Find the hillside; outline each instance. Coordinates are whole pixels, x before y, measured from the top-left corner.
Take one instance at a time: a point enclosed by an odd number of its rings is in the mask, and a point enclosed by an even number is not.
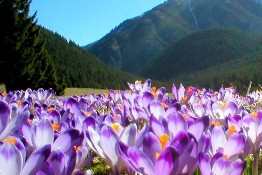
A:
[[[234,60],[238,59],[262,48],[261,41],[260,37],[258,35],[233,29],[211,29],[193,33],[166,48],[158,57],[156,57],[142,74],[147,77],[150,77],[162,80],[168,80],[172,78],[176,77],[183,74],[195,73],[193,72],[204,70],[210,67],[218,65]]]
[[[235,60],[230,61],[216,66],[212,66],[207,69],[197,71],[193,73],[187,74],[182,74],[170,80],[170,82],[177,84],[182,83],[186,86],[189,85],[193,85],[200,88],[207,87],[205,88],[210,88],[218,90],[223,84],[226,87],[233,86],[237,87],[239,93],[246,96],[247,88],[252,80],[252,87],[251,91],[261,89],[262,75],[261,77],[262,71],[262,50],[258,51],[254,53]]]
[[[148,66],[153,58],[169,45],[194,32],[210,28],[234,28],[255,33],[261,33],[262,29],[262,5],[255,0],[189,0],[185,1],[179,0],[169,0],[138,17],[131,19],[125,21],[114,29],[112,31],[89,48],[90,52],[97,56],[108,65],[120,68],[129,72],[140,73]]]
[[[102,89],[111,88],[126,88],[127,84],[125,83],[134,81],[138,79],[136,76],[129,74],[117,69],[108,67],[107,65],[97,58],[89,53],[88,52],[71,41],[69,42],[64,38],[58,34],[50,31],[46,29],[42,28],[41,30],[40,37],[45,41],[46,47],[49,53],[53,59],[58,70],[58,74],[62,77],[64,77],[65,82],[67,85],[67,87],[104,88]]]

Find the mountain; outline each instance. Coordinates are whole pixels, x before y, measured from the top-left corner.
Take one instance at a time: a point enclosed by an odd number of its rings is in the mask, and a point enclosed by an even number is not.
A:
[[[262,75],[261,77],[262,71],[262,51],[261,49],[257,51],[242,57],[238,59],[229,61],[225,63],[218,65],[209,67],[206,69],[200,70],[193,73],[186,74],[182,74],[170,80],[170,82],[177,84],[181,83],[185,86],[193,85],[199,88],[203,88],[203,87],[212,89],[217,90],[223,85],[225,87],[233,86],[236,87],[238,92],[242,95],[246,95],[249,84],[252,82],[251,91],[261,89],[262,87]]]
[[[40,38],[45,42],[45,46],[48,52],[52,57],[57,69],[59,76],[63,77],[68,87],[82,87],[101,88],[105,88],[122,89],[127,87],[127,82],[132,82],[140,78],[130,74],[117,69],[108,67],[108,66],[96,57],[91,54],[79,46],[77,46],[74,42],[70,41],[69,42],[64,38],[58,34],[50,31],[42,27],[40,33]]]
[[[253,34],[246,32],[234,29],[211,29],[195,32],[187,36],[163,50],[159,56],[152,60],[150,65],[145,69],[142,75],[162,80],[169,80],[175,77],[182,75],[193,73],[215,66],[235,60],[243,57],[261,49],[262,49],[261,40],[262,42],[261,36],[257,34]]]
[[[152,59],[156,57],[163,49],[192,33],[206,29],[215,28],[233,28],[255,33],[262,33],[262,4],[256,0],[170,0],[135,18],[127,20],[122,23],[101,39],[89,48],[89,51],[98,57],[108,65],[120,68],[129,72],[141,74],[147,66],[151,64]]]

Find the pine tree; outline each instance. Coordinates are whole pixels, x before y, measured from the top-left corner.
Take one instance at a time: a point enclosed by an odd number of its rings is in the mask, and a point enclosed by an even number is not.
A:
[[[0,0],[0,22],[2,27],[0,27],[0,82],[5,84],[7,90],[18,90],[22,89],[24,90],[28,88],[35,89],[42,87],[45,88],[51,88],[59,94],[63,93],[65,86],[63,82],[63,78],[58,78],[54,64],[51,58],[48,54],[44,46],[44,42],[40,41],[39,34],[40,28],[36,24],[36,12],[33,16],[29,16],[29,9],[31,0]]]

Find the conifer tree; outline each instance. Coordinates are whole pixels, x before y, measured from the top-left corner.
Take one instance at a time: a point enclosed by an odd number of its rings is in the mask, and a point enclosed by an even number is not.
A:
[[[65,88],[62,78],[57,77],[57,73],[51,58],[48,54],[44,46],[44,43],[40,40],[39,35],[40,28],[36,24],[36,12],[33,16],[29,16],[29,11],[31,0],[0,0],[0,22],[2,27],[0,27],[0,82],[5,84],[7,90],[18,90],[22,89],[24,90],[28,88],[35,89],[42,87],[45,88],[51,88],[59,94],[62,94]]]

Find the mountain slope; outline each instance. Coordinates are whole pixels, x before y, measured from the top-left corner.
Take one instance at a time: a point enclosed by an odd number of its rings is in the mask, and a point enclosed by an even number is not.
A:
[[[172,78],[176,77],[182,74],[187,74],[206,69],[210,67],[222,64],[228,62],[232,60],[236,60],[257,50],[261,49],[261,40],[258,35],[233,29],[211,29],[193,33],[173,44],[163,51],[159,56],[155,58],[143,73],[144,76],[158,79],[163,80],[168,80]]]
[[[205,87],[218,90],[223,84],[226,87],[232,86],[237,87],[239,93],[246,96],[247,90],[248,85],[252,82],[252,87],[251,91],[261,89],[262,75],[261,77],[262,71],[262,49],[251,54],[242,57],[236,60],[232,60],[230,61],[216,66],[212,66],[206,69],[197,71],[193,73],[186,74],[182,74],[178,76],[169,81],[176,84],[182,83],[186,86],[191,85],[201,88]]]
[[[109,65],[114,66],[133,73],[140,73],[144,70],[154,57],[160,53],[168,45],[177,41],[193,32],[205,29],[221,27],[226,28],[234,28],[256,33],[260,33],[262,30],[262,5],[254,0],[181,0],[171,1],[171,0],[158,6],[138,17],[125,21],[96,43],[88,50]]]
[[[65,79],[65,83],[66,83],[68,87],[81,87],[104,88],[126,88],[127,82],[137,81],[138,77],[113,68],[109,67],[99,59],[92,55],[82,48],[78,46],[71,41],[69,42],[58,34],[50,31],[46,29],[42,28],[41,31],[40,36],[45,42],[47,50],[53,59],[57,68],[58,74]]]

